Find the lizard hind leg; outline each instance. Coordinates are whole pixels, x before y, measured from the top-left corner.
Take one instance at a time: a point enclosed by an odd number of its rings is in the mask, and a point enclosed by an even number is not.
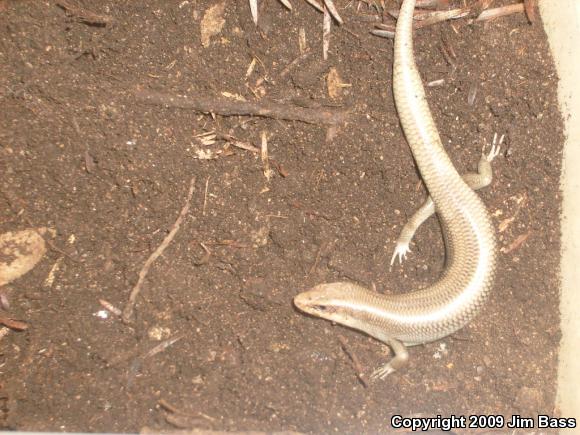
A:
[[[394,353],[393,358],[387,363],[376,369],[371,375],[371,380],[384,379],[390,374],[403,367],[407,363],[409,355],[406,347],[401,341],[394,339],[389,339],[386,341]]]
[[[417,230],[429,217],[435,213],[435,205],[429,196],[424,203],[412,216],[404,226],[396,242],[396,246],[390,264],[392,266],[397,258],[401,264],[411,250],[409,246]],[[463,175],[464,181],[474,190],[479,190],[491,184],[493,177],[491,162],[500,154],[501,148],[505,135],[502,135],[498,141],[497,137],[497,133],[495,133],[488,153],[486,153],[487,143],[482,148],[482,152],[478,167],[478,173],[468,173]]]

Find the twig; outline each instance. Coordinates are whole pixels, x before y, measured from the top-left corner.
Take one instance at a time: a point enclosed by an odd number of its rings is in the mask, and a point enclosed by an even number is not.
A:
[[[269,163],[268,150],[267,135],[266,131],[262,131],[261,136],[261,157],[263,168],[263,172],[268,182],[272,177],[274,172],[270,168]]]
[[[359,359],[355,354],[349,351],[345,338],[339,335],[338,338],[342,349],[351,361],[357,377],[359,381],[366,389],[367,385],[367,382],[364,376],[364,371]]]
[[[418,14],[414,17],[413,25],[413,29],[417,29],[439,23],[448,20],[462,18],[469,15],[475,11],[476,7],[461,8],[443,11],[430,12]],[[524,3],[518,3],[504,6],[492,9],[486,9],[479,13],[475,20],[476,22],[489,20],[516,13],[524,13]],[[394,38],[395,25],[389,24],[376,24],[377,29],[371,30],[371,34],[387,38]],[[396,18],[399,12],[396,9],[388,12]]]
[[[461,18],[470,14],[470,8],[459,8],[457,9],[422,13],[415,16],[413,22],[413,29],[417,29],[425,27],[449,20]],[[372,30],[371,33],[377,36],[392,38],[394,37],[395,25],[389,24],[378,24],[375,26],[379,29]],[[395,19],[398,15],[399,11],[391,11],[389,12]]]
[[[160,407],[161,407],[171,414],[178,414],[182,416],[195,417],[193,418],[201,417],[212,422],[216,421],[216,419],[206,414],[198,412],[191,412],[178,408],[164,399],[160,399],[158,403]]]
[[[325,245],[323,242],[318,248],[314,263],[313,264],[307,274],[307,276],[311,275],[317,268],[320,261],[321,256],[322,252],[325,247]]]
[[[339,25],[343,25],[343,20],[340,16],[337,9],[332,1],[333,0],[324,0],[324,3],[329,12]]]
[[[292,6],[289,0],[279,0],[287,9],[291,11],[292,10]]]
[[[251,13],[254,24],[257,25],[258,21],[258,7],[257,0],[249,0]]]
[[[322,12],[324,11],[323,8],[317,1],[313,0],[306,0],[307,4],[308,3],[320,12]]]
[[[502,253],[507,254],[517,249],[531,236],[532,232],[530,229],[527,233],[522,234],[519,236],[511,243],[506,247],[502,247],[500,250]]]
[[[144,360],[164,351],[169,347],[184,337],[184,334],[181,334],[166,340],[160,343],[151,349],[139,359]]]
[[[62,9],[66,11],[70,15],[76,17],[81,21],[87,24],[97,25],[101,26],[105,26],[114,22],[114,20],[111,16],[99,14],[89,11],[78,6],[72,4],[67,1],[63,0],[59,0],[56,4]]]
[[[99,299],[99,301],[100,305],[108,311],[117,316],[121,316],[122,315],[122,311],[106,300],[104,299]]]
[[[9,318],[2,315],[0,315],[0,324],[17,331],[22,331],[27,329],[28,327],[27,323]]]
[[[297,57],[291,62],[282,70],[280,74],[280,78],[284,78],[292,68],[293,68],[300,62],[308,57],[310,53],[310,50],[306,49],[302,54]]]
[[[246,150],[256,154],[262,154],[262,150],[249,143],[243,142],[237,139],[230,135],[220,135],[220,138],[226,141],[230,144],[238,148]],[[273,163],[276,168],[281,176],[285,178],[289,175],[287,171],[282,164],[270,156],[268,156],[269,161]]]
[[[331,15],[326,5],[323,10],[323,33],[322,37],[323,41],[323,60],[327,60],[328,56],[328,52],[330,43],[331,21]]]
[[[136,90],[133,95],[139,100],[151,104],[184,109],[190,109],[201,112],[227,116],[250,115],[277,119],[294,120],[312,124],[338,125],[343,123],[348,119],[349,111],[323,107],[311,108],[305,108],[293,105],[264,100],[258,102],[240,101],[217,95],[206,95],[186,96],[162,92],[143,90]]]
[[[513,223],[518,216],[523,206],[525,206],[527,201],[527,195],[524,193],[523,195],[516,199],[517,205],[516,209],[512,216],[503,220],[499,223],[498,228],[499,233],[502,233],[507,230],[509,226]]]
[[[449,0],[418,0],[416,3],[416,7],[419,8],[432,8],[441,9],[445,8],[449,6]]]
[[[155,261],[164,251],[174,238],[185,216],[189,211],[191,199],[195,184],[195,177],[191,178],[188,195],[185,204],[182,209],[170,232],[169,233],[158,247],[149,257],[146,261],[139,274],[138,282],[132,290],[129,299],[128,303],[123,312],[123,316],[122,318],[125,323],[129,323],[132,319],[135,303],[145,279],[151,266]]]
[[[175,343],[183,338],[185,334],[181,334],[161,342],[152,348],[144,354],[137,357],[135,359],[130,365],[128,373],[127,386],[131,386],[135,377],[139,371],[143,362],[147,359],[155,355],[164,351]]]
[[[514,4],[496,8],[484,10],[476,19],[475,21],[484,21],[516,13],[520,13],[524,12],[524,4],[520,3],[518,4]]]
[[[457,61],[456,63],[457,56],[453,48],[446,37],[443,37],[441,43],[441,50],[444,57],[448,64],[452,67],[453,72],[457,67]]]
[[[469,7],[463,7],[449,10],[431,11],[423,11],[417,10],[414,15],[413,20],[413,27],[414,29],[422,27],[451,19],[460,18],[469,14],[473,9]],[[398,9],[394,9],[387,12],[394,18],[398,18],[400,12]]]
[[[202,215],[205,216],[206,212],[207,201],[208,195],[208,189],[209,181],[211,177],[209,175],[206,180],[205,187],[204,200],[202,212]]]

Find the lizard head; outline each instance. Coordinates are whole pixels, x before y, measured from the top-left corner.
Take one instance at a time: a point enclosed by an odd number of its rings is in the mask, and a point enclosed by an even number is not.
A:
[[[357,292],[366,290],[354,284],[346,282],[335,282],[337,283],[323,284],[316,286],[309,290],[299,294],[294,299],[294,305],[300,310],[308,314],[345,325],[350,326],[352,318],[353,307],[357,305],[355,303]]]

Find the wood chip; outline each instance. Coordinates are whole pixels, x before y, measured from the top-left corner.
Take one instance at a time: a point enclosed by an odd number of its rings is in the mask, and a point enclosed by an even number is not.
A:
[[[269,162],[268,151],[267,133],[264,131],[262,131],[261,136],[261,158],[263,167],[263,171],[264,175],[268,181],[272,178],[273,172],[270,168]]]
[[[258,9],[257,0],[249,0],[250,8],[253,21],[256,26],[258,22]]]
[[[517,249],[531,236],[532,232],[531,230],[526,233],[519,236],[511,243],[506,247],[502,247],[500,250],[502,253],[507,254]]]
[[[324,7],[323,20],[323,59],[327,61],[330,42],[331,23],[332,19],[327,7]]]
[[[308,49],[307,44],[305,30],[302,26],[299,30],[299,50],[301,55],[303,55],[307,50]]]
[[[331,99],[338,99],[341,95],[341,80],[339,75],[337,69],[333,67],[330,69],[326,79],[327,84],[328,94]]]
[[[307,4],[308,3],[319,11],[322,12],[324,12],[324,8],[315,0],[306,0]]]
[[[338,24],[342,25],[343,21],[339,14],[337,9],[334,4],[332,0],[324,0],[324,3],[330,14],[336,20]]]
[[[279,0],[287,9],[292,10],[292,6],[289,0]]]

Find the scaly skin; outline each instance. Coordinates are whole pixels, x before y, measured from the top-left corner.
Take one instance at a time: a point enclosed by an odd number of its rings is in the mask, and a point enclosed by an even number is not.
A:
[[[393,84],[396,105],[404,132],[429,193],[441,220],[446,242],[447,269],[436,283],[424,289],[401,295],[383,295],[348,282],[322,284],[298,295],[294,300],[296,307],[307,313],[339,323],[364,332],[390,345],[396,356],[387,364],[375,372],[373,376],[382,378],[403,365],[409,356],[404,345],[414,345],[438,340],[460,329],[473,319],[480,310],[492,287],[495,275],[497,253],[495,232],[489,215],[482,201],[457,172],[444,149],[428,105],[420,76],[413,57],[412,24],[415,0],[404,0],[398,18],[395,39]]]

